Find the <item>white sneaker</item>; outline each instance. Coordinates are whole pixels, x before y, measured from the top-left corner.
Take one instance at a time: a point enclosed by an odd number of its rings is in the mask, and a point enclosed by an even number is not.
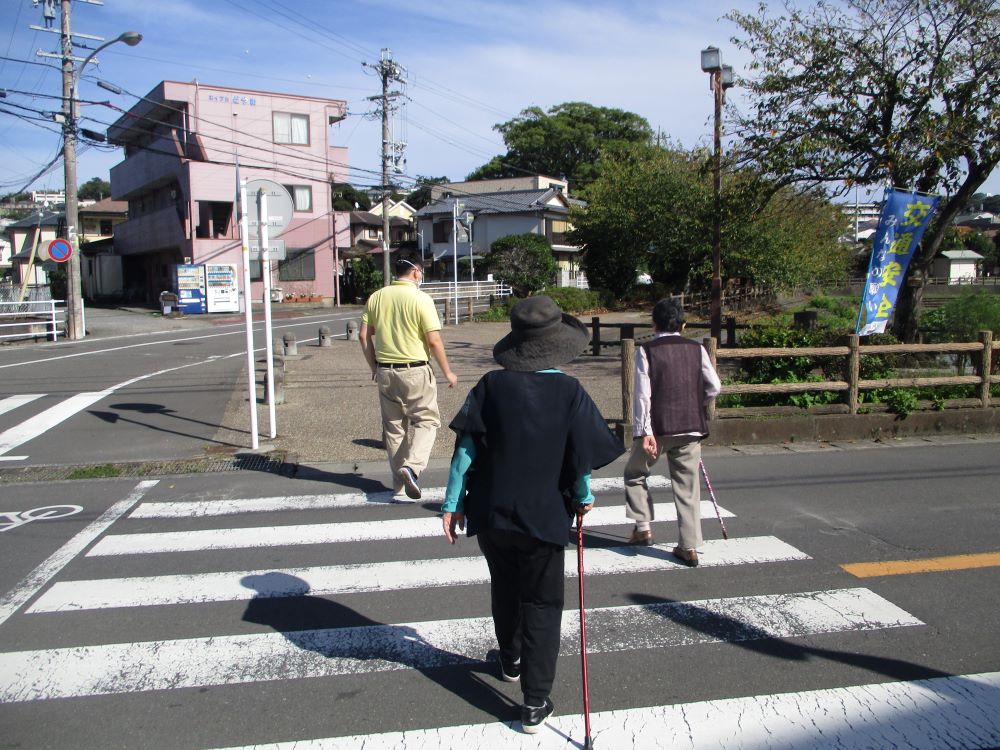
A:
[[[417,476],[413,470],[407,466],[403,466],[397,473],[398,478],[403,482],[406,495],[412,500],[419,500],[421,497],[421,490],[419,486]]]

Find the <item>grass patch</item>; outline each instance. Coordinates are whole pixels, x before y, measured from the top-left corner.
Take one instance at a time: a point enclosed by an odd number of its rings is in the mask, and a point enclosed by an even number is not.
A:
[[[112,478],[121,476],[122,472],[120,468],[110,464],[91,466],[77,468],[67,475],[66,479],[81,479]]]

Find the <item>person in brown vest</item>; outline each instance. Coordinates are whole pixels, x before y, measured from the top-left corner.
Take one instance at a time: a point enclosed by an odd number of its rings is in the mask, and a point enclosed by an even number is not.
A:
[[[701,458],[701,441],[708,433],[704,406],[721,391],[721,383],[705,349],[698,343],[682,336],[685,319],[681,301],[666,297],[655,304],[652,313],[654,337],[636,350],[633,408],[633,447],[624,471],[627,516],[636,522],[629,544],[653,545],[654,541],[650,524],[654,517],[653,499],[647,484],[647,478],[661,454],[666,453],[679,526],[679,540],[673,551],[674,555],[691,568],[698,565],[698,549],[702,541],[701,528],[699,466]]]

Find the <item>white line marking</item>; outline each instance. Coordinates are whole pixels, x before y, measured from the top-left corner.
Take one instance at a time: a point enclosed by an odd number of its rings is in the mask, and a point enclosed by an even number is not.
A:
[[[295,568],[103,579],[58,582],[33,604],[28,613],[56,612],[89,609],[230,601],[305,595],[327,595],[479,584],[490,581],[484,558],[470,557]],[[808,555],[772,536],[705,541],[700,556],[701,567],[727,566],[810,559]],[[670,552],[671,545],[648,547],[629,546],[588,549],[585,554],[585,571],[587,575],[621,574],[654,571],[689,571]],[[577,576],[575,560],[568,560],[565,569],[567,579]],[[567,558],[576,558],[576,548],[567,550]]]
[[[103,539],[88,552],[88,556],[98,556],[266,547],[398,539],[426,538],[442,535],[441,520],[436,517],[414,518],[359,522],[214,529],[178,532],[161,532],[111,535]],[[591,527],[631,523],[624,516],[623,506],[617,505],[605,507],[599,506],[587,514],[585,525]],[[655,505],[657,520],[676,521],[676,509],[673,502]],[[705,501],[701,503],[702,518],[715,517],[711,502]],[[720,508],[721,513],[729,518],[732,514]]]
[[[41,397],[46,394],[18,394],[0,400],[0,415],[4,414]]]
[[[110,394],[110,391],[102,391],[76,394],[35,415],[0,434],[0,454],[5,454],[9,451],[39,436],[48,430]]]
[[[0,599],[0,625],[4,622],[36,593],[43,586],[99,535],[140,500],[149,489],[157,484],[159,480],[147,480],[139,483],[129,496],[112,506],[90,524],[78,533],[33,571],[13,589]]]
[[[496,641],[491,617],[398,624],[114,644],[0,653],[0,703],[345,675],[480,663]],[[866,588],[593,609],[587,610],[588,652],[596,654],[636,649],[799,636],[922,625],[920,621]],[[578,613],[570,609],[563,614],[561,653],[567,656],[578,652]],[[268,614],[249,602],[244,620],[267,625]]]
[[[359,507],[378,504],[392,504],[392,490],[367,493],[346,493],[319,495],[304,495],[204,501],[152,502],[143,503],[130,514],[128,518],[184,518],[233,515],[246,513],[329,509],[347,507]],[[596,493],[623,489],[623,479],[619,478],[596,478],[591,480],[591,490]],[[445,487],[422,488],[422,502],[443,502]],[[649,488],[666,488],[670,486],[670,480],[662,476],[649,476],[648,483]]]
[[[16,447],[38,437],[53,427],[78,413],[89,406],[113,394],[118,390],[143,380],[174,371],[213,362],[235,356],[242,356],[242,352],[224,357],[214,355],[204,360],[164,369],[133,378],[98,392],[91,392],[76,394],[0,434],[0,454],[4,454]]]
[[[169,344],[213,338],[224,336],[244,335],[244,323],[226,325],[226,327],[240,326],[238,330],[139,343],[107,348],[46,357],[41,359],[0,365],[0,369],[38,364],[47,364],[53,361],[59,360],[121,351],[129,349]],[[274,330],[310,324],[309,319],[295,318],[295,322],[273,325]],[[318,319],[311,324],[325,322],[340,322],[347,318],[330,317],[326,315],[310,316]],[[263,324],[258,320],[255,324],[258,332],[263,331]],[[224,355],[224,357],[233,356],[245,356],[245,349],[233,355]],[[167,332],[135,334],[136,335],[157,335]],[[357,312],[346,317],[359,317]],[[259,347],[254,351],[263,351],[264,347]],[[127,337],[106,337],[116,339]],[[101,338],[96,341],[106,340]]]
[[[1000,744],[1000,672],[896,682],[591,713],[591,736],[597,748],[725,748],[733,750],[866,750],[889,747],[928,750],[943,748],[991,748]],[[228,750],[396,750],[433,750],[444,747],[540,750],[580,748],[585,730],[576,706],[557,706],[557,713],[537,735],[521,734],[518,721],[253,745]]]
[[[29,457],[25,455],[26,456],[0,456],[0,461],[21,461],[25,460]]]

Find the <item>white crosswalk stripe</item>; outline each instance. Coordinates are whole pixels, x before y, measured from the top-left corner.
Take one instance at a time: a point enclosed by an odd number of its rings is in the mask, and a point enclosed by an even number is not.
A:
[[[88,552],[88,556],[103,556],[249,548],[424,538],[440,536],[442,532],[441,521],[435,517],[356,522],[216,529],[178,532],[153,532],[133,534],[117,534],[106,537]],[[586,515],[586,526],[591,527],[621,524],[624,520],[621,507],[597,506]],[[673,504],[658,503],[654,506],[657,519],[676,521],[676,510]],[[701,504],[702,518],[714,517],[713,504],[704,500]],[[719,509],[723,517],[732,517],[730,512]]]
[[[899,682],[602,712],[591,714],[594,746],[605,748],[726,748],[730,750],[871,750],[875,748],[908,748],[912,750],[938,750],[943,747],[988,748],[1000,745],[1000,727],[995,718],[1000,709],[1000,671],[908,682]],[[375,750],[457,748],[577,748],[582,734],[580,716],[554,716],[538,735],[522,735],[513,721],[369,735],[339,737],[228,748],[224,750]]]
[[[422,504],[397,507],[388,519],[389,492],[214,499],[196,502],[129,501],[132,513],[114,524],[76,563],[114,572],[117,577],[75,576],[46,585],[18,614],[27,621],[49,624],[83,611],[86,624],[58,646],[0,652],[0,704],[31,704],[75,697],[110,702],[117,696],[186,689],[236,690],[238,685],[288,685],[295,681],[404,679],[404,673],[455,666],[482,670],[496,641],[491,617],[449,613],[443,596],[441,610],[414,622],[394,617],[379,621],[361,605],[349,626],[326,627],[349,609],[334,598],[341,595],[398,594],[428,590],[422,597],[436,602],[436,589],[481,585],[483,606],[488,613],[488,570],[471,542],[458,557],[421,556],[423,539],[442,536],[440,517]],[[829,737],[844,748],[904,745],[934,726],[956,746],[979,747],[954,738],[997,736],[998,674],[733,698],[593,713],[594,738],[602,747],[693,746],[752,747],[826,747]],[[884,631],[913,631],[925,623],[867,587],[674,599],[644,593],[623,606],[607,606],[607,599],[586,609],[588,652],[594,656],[778,639],[852,637]],[[670,553],[671,546],[597,546],[586,550],[587,579],[646,573],[677,573],[669,580],[692,581],[717,569],[732,580],[762,565],[799,565],[811,556],[775,536],[741,536],[704,541],[697,571],[683,566]],[[571,747],[580,739],[582,722],[576,707],[563,707],[540,736],[521,735],[515,722],[422,727],[419,717],[403,731],[316,739],[317,732],[241,748],[301,748]],[[227,602],[246,602],[242,620],[252,628],[184,635],[107,637],[95,629],[103,621],[129,622],[122,612],[157,607],[220,608]],[[293,561],[316,543],[378,550],[375,561],[336,565],[245,566],[246,560],[275,554]],[[599,505],[585,517],[588,528],[626,526],[619,479],[595,481]],[[284,598],[292,605],[309,601],[332,618],[302,629],[273,626],[273,607]],[[579,655],[579,614],[568,601],[562,627],[561,655]],[[325,512],[322,522],[249,526],[274,520],[266,514]],[[656,505],[657,523],[677,521],[672,502]],[[566,577],[576,578],[575,547],[567,549]],[[442,488],[424,488],[425,502],[441,501]],[[701,517],[715,521],[715,508],[703,501]],[[216,561],[225,549],[244,565]],[[908,707],[919,707],[929,721],[909,715]],[[338,511],[350,509],[351,521],[337,521]],[[663,489],[670,483],[660,476],[651,485]],[[133,523],[150,530],[124,534]],[[190,528],[193,519],[203,526],[226,524],[219,528]]]
[[[327,495],[302,495],[241,499],[214,500],[183,502],[147,502],[140,505],[130,514],[129,518],[192,518],[281,511],[319,510],[387,504],[393,504],[393,491],[387,490],[367,493],[339,493]],[[591,489],[594,494],[623,489],[623,480],[619,478],[594,478],[591,482]],[[445,487],[422,488],[421,502],[443,502]],[[646,482],[651,489],[662,489],[671,486],[668,478],[652,474]]]
[[[90,646],[0,654],[0,701],[12,702],[156,690],[429,668],[480,662],[496,642],[491,618],[465,618],[426,622]],[[593,609],[587,612],[590,654],[641,648],[662,648],[703,643],[788,637],[922,625],[920,621],[865,588]],[[561,653],[568,655],[577,651],[579,638],[575,612],[564,612]],[[693,627],[707,618],[718,620],[712,632]]]
[[[261,597],[271,598],[304,595],[327,595],[488,583],[489,575],[484,557],[474,557],[419,560],[275,570],[271,569],[186,575],[118,578],[56,583],[29,608],[28,613],[68,611],[72,610],[245,600]],[[701,553],[701,567],[709,567],[807,559],[807,555],[774,537],[750,537],[726,541],[707,540]],[[586,571],[588,575],[619,574],[653,571],[691,571],[670,554],[670,546],[657,545],[652,547],[613,547],[588,550]],[[567,561],[566,577],[576,577],[577,568]],[[575,551],[569,549],[566,556],[575,556]]]

